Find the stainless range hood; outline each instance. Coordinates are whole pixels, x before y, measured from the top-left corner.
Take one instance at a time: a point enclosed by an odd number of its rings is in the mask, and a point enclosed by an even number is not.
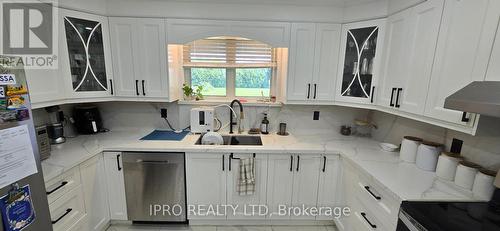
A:
[[[496,117],[500,117],[500,81],[476,81],[471,83],[445,99],[444,108],[456,110],[466,112]]]

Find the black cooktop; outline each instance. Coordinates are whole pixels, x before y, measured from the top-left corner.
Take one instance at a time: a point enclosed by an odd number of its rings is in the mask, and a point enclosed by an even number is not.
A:
[[[437,231],[500,231],[500,203],[495,203],[494,201],[486,202],[414,202],[404,201],[401,206],[401,210],[419,223],[420,226],[428,230]],[[398,225],[398,230],[404,230],[399,228],[400,223]]]

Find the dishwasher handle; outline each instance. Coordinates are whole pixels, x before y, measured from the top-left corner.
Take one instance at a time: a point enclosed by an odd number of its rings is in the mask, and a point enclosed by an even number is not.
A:
[[[135,161],[137,162],[136,163],[154,164],[166,164],[170,162],[167,160],[145,160],[139,159]]]

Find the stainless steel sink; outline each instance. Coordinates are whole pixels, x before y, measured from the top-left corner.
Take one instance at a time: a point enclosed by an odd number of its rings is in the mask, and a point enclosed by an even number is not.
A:
[[[247,145],[258,146],[262,146],[262,140],[260,136],[237,135],[236,135],[224,135],[222,136],[224,141],[223,145]],[[201,142],[203,135],[201,135],[196,142],[195,145],[202,145]]]

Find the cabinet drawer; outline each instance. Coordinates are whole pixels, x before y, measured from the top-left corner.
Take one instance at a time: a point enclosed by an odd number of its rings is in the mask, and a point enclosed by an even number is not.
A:
[[[354,203],[353,211],[350,218],[350,226],[353,231],[391,231],[395,230],[395,226],[393,229],[390,228],[394,226],[389,225],[378,217],[376,212],[368,208],[368,206],[360,201],[361,200],[356,200],[356,203]]]
[[[50,214],[53,225],[54,231],[65,231],[69,230],[85,216],[85,210],[82,190],[81,186],[77,186],[77,187],[69,191],[49,205]]]
[[[78,167],[72,169],[49,181],[45,183],[46,192],[47,192],[48,203],[50,204],[62,196],[69,191],[75,188],[81,184],[80,173]]]

